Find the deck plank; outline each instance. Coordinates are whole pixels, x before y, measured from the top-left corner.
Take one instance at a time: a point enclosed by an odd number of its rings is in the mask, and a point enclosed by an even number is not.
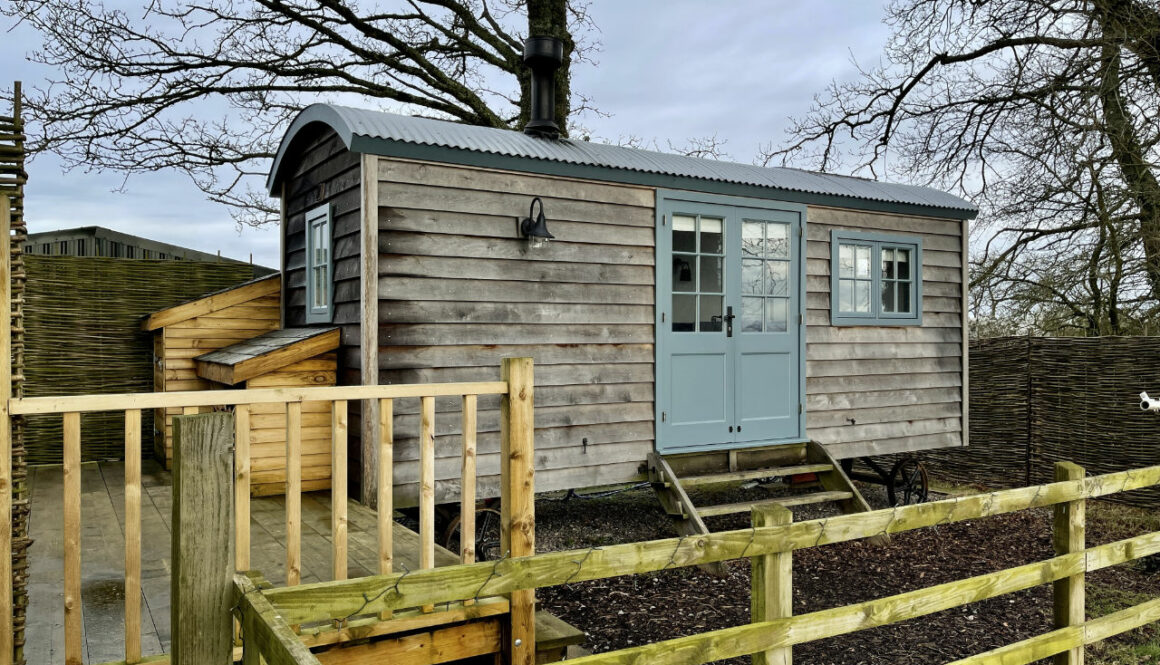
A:
[[[82,609],[86,663],[117,661],[123,659],[123,618],[124,468],[121,462],[85,463],[82,475]],[[63,480],[60,466],[42,466],[30,468],[32,506],[30,566],[27,648],[28,665],[56,665],[63,660],[63,593],[61,582],[63,567]],[[170,644],[171,476],[155,460],[144,460],[142,466],[142,648],[144,657],[168,652]],[[253,499],[251,512],[252,566],[276,586],[285,582],[285,502],[280,496]],[[329,580],[332,573],[330,535],[330,494],[325,491],[303,494],[303,583]],[[348,501],[350,576],[370,574],[377,569],[377,517],[374,511],[352,500]],[[395,521],[394,526],[395,562],[413,570],[418,569],[418,534]],[[436,547],[436,566],[458,563],[455,553]]]

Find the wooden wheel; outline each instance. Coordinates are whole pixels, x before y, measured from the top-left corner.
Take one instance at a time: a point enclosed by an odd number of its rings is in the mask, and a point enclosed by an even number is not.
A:
[[[501,513],[495,508],[482,505],[476,507],[475,513],[476,531],[476,561],[492,561],[500,559],[503,554],[501,550]],[[444,533],[443,542],[445,547],[458,555],[460,551],[460,535],[461,515],[456,515],[449,523]]]
[[[906,457],[895,463],[889,475],[889,479],[886,484],[889,504],[893,506],[908,505],[925,502],[929,496],[929,478],[924,465],[914,457]]]

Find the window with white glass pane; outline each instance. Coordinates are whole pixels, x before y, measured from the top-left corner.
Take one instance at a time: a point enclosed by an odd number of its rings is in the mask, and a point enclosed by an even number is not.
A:
[[[306,215],[307,299],[306,323],[329,323],[332,319],[332,287],[331,216],[329,205],[310,210]]]
[[[768,333],[787,332],[789,325],[789,315],[791,295],[791,256],[790,225],[786,223],[744,220],[742,224],[741,293],[742,298],[741,333]]]
[[[725,257],[724,220],[718,217],[674,215],[672,221],[672,332],[719,332],[723,330],[723,321],[725,290]]]
[[[922,239],[871,233],[834,230],[831,237],[831,320],[834,325],[921,325],[921,268]]]

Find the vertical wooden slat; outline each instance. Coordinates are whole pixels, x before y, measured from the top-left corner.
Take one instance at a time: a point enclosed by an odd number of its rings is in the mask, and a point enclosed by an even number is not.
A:
[[[235,569],[240,572],[249,570],[250,566],[251,541],[250,522],[251,465],[250,452],[250,405],[237,405],[234,412],[235,470],[235,522],[236,538]]]
[[[393,399],[380,399],[379,404],[377,475],[377,502],[379,573],[383,575],[393,573]],[[382,619],[390,618],[393,612],[387,611],[380,614]]]
[[[0,301],[3,309],[0,313],[0,417],[4,420],[0,425],[0,665],[11,665],[14,653],[12,562],[12,439],[11,420],[8,402],[12,395],[12,356],[11,247],[4,247],[0,253]],[[11,203],[8,197],[0,195],[0,234],[11,242]],[[17,91],[16,100],[19,105],[20,96]]]
[[[460,554],[462,564],[473,563],[476,559],[476,524],[475,520],[476,494],[476,457],[477,435],[477,395],[464,395],[462,402],[462,424],[461,431],[463,440],[461,474],[460,535]],[[464,606],[474,604],[474,599],[463,599]]]
[[[534,516],[534,371],[532,358],[505,358],[502,363],[501,377],[508,385],[508,392],[501,401],[501,530],[502,548],[507,556],[516,557],[535,554]],[[535,599],[534,590],[529,589],[510,593],[510,628],[507,647],[511,665],[535,665]]]
[[[63,454],[64,476],[63,480],[64,568],[64,625],[65,659],[66,665],[82,665],[81,570],[80,514],[81,508],[81,427],[80,413],[70,412],[63,414]]]
[[[378,155],[363,154],[361,158],[359,223],[360,303],[359,347],[360,351],[360,377],[362,385],[377,385],[379,377],[379,210]],[[375,433],[378,402],[370,399],[361,414],[362,480],[361,487],[363,503],[368,503],[377,496],[377,468],[378,438]]]
[[[1085,547],[1085,501],[1081,500],[1054,505],[1053,539],[1056,554],[1060,555],[1083,551]],[[1085,620],[1085,576],[1082,572],[1076,575],[1057,580],[1053,583],[1054,619],[1056,629],[1083,624]],[[1070,462],[1056,462],[1054,470],[1055,482],[1082,480],[1086,474],[1083,468]],[[1055,655],[1054,660],[1055,665],[1084,665],[1084,647],[1080,646]]]
[[[460,539],[460,553],[462,563],[472,563],[476,560],[475,521],[476,487],[477,407],[477,395],[464,395],[462,402],[462,437],[463,441],[461,474]]]
[[[124,483],[125,503],[125,659],[128,664],[137,663],[141,658],[141,449],[141,410],[128,408],[125,412],[125,479]]]
[[[752,557],[751,574],[751,623],[764,622],[792,616],[792,552],[788,551]],[[793,522],[793,513],[782,505],[754,507],[752,514],[753,527],[783,526]],[[792,665],[792,646],[752,654],[752,665]]]
[[[171,665],[227,665],[232,662],[233,634],[234,574],[232,567],[234,561],[233,455],[230,450],[234,431],[233,415],[225,412],[178,417],[173,420],[174,447],[171,562]]]
[[[348,526],[347,503],[347,448],[348,402],[344,400],[337,400],[332,403],[332,439],[331,454],[332,458],[331,485],[332,518],[331,522],[332,534],[332,559],[334,580],[345,580],[348,574]]]
[[[435,451],[434,434],[435,402],[434,397],[426,396],[421,398],[420,465],[420,569],[434,569],[435,535]],[[434,605],[424,605],[423,611],[429,612],[434,610]]]
[[[379,440],[377,496],[379,573],[384,575],[393,572],[393,400],[383,398],[380,402],[379,419]]]
[[[300,583],[301,567],[301,420],[302,406],[301,402],[291,402],[286,405],[286,492],[285,496],[286,516],[286,582],[289,587]]]

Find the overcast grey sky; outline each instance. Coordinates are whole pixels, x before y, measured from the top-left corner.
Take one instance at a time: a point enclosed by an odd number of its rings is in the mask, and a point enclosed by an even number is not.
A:
[[[575,67],[573,86],[610,117],[587,117],[580,123],[598,137],[612,140],[632,136],[680,145],[688,138],[714,135],[726,141],[725,150],[734,161],[751,163],[761,143],[781,141],[788,118],[806,113],[813,96],[832,79],[852,78],[856,73],[851,57],[863,65],[876,63],[888,34],[882,23],[882,3],[864,0],[669,0],[665,1],[592,0],[591,12],[602,46],[597,65]],[[277,236],[274,228],[237,230],[225,207],[210,203],[184,175],[160,173],[130,178],[126,184],[120,175],[61,171],[59,161],[44,155],[32,163],[27,191],[27,218],[33,231],[95,224],[230,257],[277,266]],[[50,73],[24,60],[25,54],[39,46],[39,35],[22,26],[0,34],[0,61],[21,63],[0,73],[0,86],[8,88],[16,78],[33,87]],[[108,4],[135,5],[144,1],[113,0]]]

